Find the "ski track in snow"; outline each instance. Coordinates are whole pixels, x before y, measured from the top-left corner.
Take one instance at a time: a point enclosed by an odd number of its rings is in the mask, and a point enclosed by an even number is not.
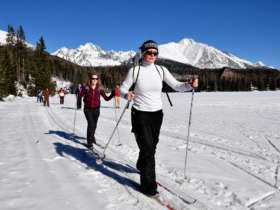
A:
[[[130,132],[130,110],[127,110],[118,128],[120,139],[116,133],[106,153],[107,160],[102,167],[96,164],[96,157],[83,147],[86,140],[86,122],[83,111],[76,111],[75,139],[72,139],[75,108],[72,95],[65,97],[65,105],[59,105],[57,97],[51,97],[51,108],[44,107],[36,102],[36,98],[28,98],[18,99],[14,102],[0,103],[1,124],[0,133],[0,209],[122,209],[166,209],[147,197],[137,192],[131,184],[131,180],[139,180],[139,175],[133,172],[130,166],[134,167],[139,152],[133,136]],[[221,123],[230,126],[239,132],[234,135],[212,129],[213,124],[209,124],[209,130],[203,121],[210,119],[211,111],[208,115],[195,116],[191,131],[187,173],[189,180],[180,185],[177,181],[183,177],[183,163],[185,151],[186,132],[181,132],[181,126],[177,121],[181,118],[173,112],[181,110],[181,101],[176,97],[177,106],[171,112],[167,106],[164,117],[172,122],[164,121],[156,156],[157,160],[157,177],[159,181],[170,188],[183,197],[189,195],[195,197],[209,209],[278,209],[280,196],[278,179],[279,163],[279,133],[274,133],[273,129],[257,128],[260,126],[251,126],[245,121],[217,121],[217,126]],[[96,133],[97,142],[104,145],[108,139],[122,110],[113,109],[113,103],[103,101],[98,125]],[[263,107],[258,105],[249,107],[250,117],[265,121],[276,127],[277,115],[272,111],[280,108],[272,104]],[[159,189],[176,209],[200,209],[196,206],[187,206],[175,197]],[[225,106],[220,101],[209,105],[208,109]],[[194,102],[203,111],[204,101]],[[201,123],[202,127],[195,127],[197,123]],[[119,140],[123,146],[116,146]],[[244,107],[241,100],[240,111]],[[236,137],[245,141],[235,141]],[[262,112],[271,113],[272,118],[268,115]],[[198,111],[194,108],[194,116]],[[233,104],[231,109],[238,107]],[[202,100],[197,95],[195,99]]]

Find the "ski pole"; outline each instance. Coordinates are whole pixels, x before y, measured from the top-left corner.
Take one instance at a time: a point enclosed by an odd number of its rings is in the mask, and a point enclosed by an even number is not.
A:
[[[120,146],[121,144],[120,140],[119,129],[117,128],[118,141],[117,146]],[[115,119],[117,122],[117,117],[116,108],[115,111]]]
[[[74,119],[74,123],[73,130],[73,134],[72,138],[75,139],[75,129],[76,119],[76,115],[77,107],[75,108]],[[77,96],[76,99],[76,103],[74,107],[77,105]]]
[[[191,124],[192,110],[193,103],[194,93],[195,92],[193,88],[192,93],[191,101],[190,110],[189,119],[188,128],[188,132],[186,144],[186,154],[185,159],[184,174],[184,179],[187,179],[186,173],[187,163],[188,147],[189,143],[190,131]]]
[[[114,110],[115,114],[115,120],[117,123],[117,110],[116,112],[117,106],[117,102],[115,98],[115,112]],[[121,144],[120,140],[119,129],[117,129],[118,139],[117,147],[118,146],[122,145]]]
[[[112,133],[104,148],[104,150],[101,156],[100,155],[100,159],[96,162],[99,164],[101,164],[104,158],[105,158],[105,154],[106,150],[108,147],[111,141],[114,134],[117,129],[120,122],[126,110],[126,108],[127,110],[129,106],[131,101],[129,100],[128,99],[127,103],[122,112]]]

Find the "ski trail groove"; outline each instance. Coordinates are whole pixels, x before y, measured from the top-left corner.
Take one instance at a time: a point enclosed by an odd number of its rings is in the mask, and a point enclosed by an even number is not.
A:
[[[271,187],[275,189],[277,189],[274,185],[267,181],[259,177],[243,168],[235,163],[234,163],[230,161],[229,162],[230,164],[235,167],[246,173],[251,176],[260,181]]]
[[[253,153],[239,148],[233,148],[229,146],[225,145],[212,144],[196,137],[196,138],[194,141],[191,137],[190,141],[191,143],[198,144],[224,151],[231,152],[240,155],[253,158],[262,160],[269,161],[268,159],[258,154]],[[160,136],[162,137],[167,136],[165,137],[170,137],[181,140],[185,141],[186,137],[184,137],[175,133],[162,129],[161,132]],[[120,122],[120,126],[121,125],[129,126],[129,122],[124,119]],[[114,121],[114,118],[112,117],[101,116],[103,120],[104,118],[111,122]],[[72,130],[67,128],[66,130]],[[78,131],[77,127],[76,130],[77,131]]]
[[[255,205],[259,203],[270,199],[271,197],[272,199],[272,196],[278,192],[279,192],[279,190],[275,190],[277,191],[274,191],[266,193],[258,198],[254,199],[254,200],[249,202],[249,203],[246,204],[246,207],[252,209]]]
[[[46,183],[52,183],[52,188],[50,192],[54,196],[55,196],[54,200],[58,200],[61,201],[60,208],[79,209],[77,208],[88,209],[92,200],[89,197],[90,190],[87,188],[86,183],[82,182],[81,181],[79,176],[77,176],[72,167],[64,163],[65,159],[59,157],[55,152],[52,144],[53,140],[52,136],[46,136],[46,133],[41,140],[38,145],[44,148],[42,151],[42,155],[41,159],[47,167],[43,170],[44,174],[50,174],[56,180],[52,181],[46,181]],[[36,127],[37,121],[34,121],[31,115],[31,119],[29,119],[32,130],[32,128]],[[41,126],[44,125],[44,127],[49,128],[47,124],[42,123]],[[73,180],[76,180],[74,186],[72,183]],[[100,205],[99,203],[96,203],[96,207]],[[68,199],[70,196],[71,200]],[[71,203],[71,207],[69,206]]]
[[[272,142],[269,138],[265,136],[266,141],[268,142],[270,146],[272,146],[275,150],[276,152],[280,154],[280,151],[278,147],[274,144]]]
[[[274,186],[277,187],[278,183],[278,178],[279,180],[278,176],[280,163],[280,156],[278,155],[277,154],[278,159],[274,174],[274,178],[275,182]],[[272,141],[266,136],[265,135],[265,139],[269,144],[276,152],[280,154],[280,151],[276,145],[272,143]]]

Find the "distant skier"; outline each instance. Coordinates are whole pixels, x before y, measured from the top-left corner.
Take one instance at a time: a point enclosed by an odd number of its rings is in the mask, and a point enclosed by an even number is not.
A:
[[[47,104],[48,108],[50,105],[49,100],[49,96],[50,94],[48,88],[46,88],[43,93],[44,99],[43,103],[45,107]]]
[[[64,104],[64,98],[67,93],[66,91],[61,88],[59,89],[61,90],[57,91],[57,92],[59,96],[60,100],[60,104]]]
[[[77,101],[77,109],[81,109],[82,103],[82,102],[81,98],[77,97],[79,96],[80,93],[81,95],[82,89],[81,83],[80,85],[79,83],[77,88],[75,88],[74,93],[76,95]]]
[[[39,95],[39,100],[41,104],[43,101],[43,90],[40,90]]]
[[[155,169],[155,157],[156,147],[159,140],[159,136],[163,118],[161,94],[162,90],[163,81],[175,90],[182,92],[191,90],[198,86],[198,80],[193,78],[188,82],[180,82],[176,80],[166,68],[155,65],[154,63],[158,55],[158,47],[157,43],[149,39],[148,41],[144,42],[140,48],[142,55],[142,61],[139,66],[129,69],[128,73],[120,89],[120,95],[129,100],[133,100],[133,105],[131,111],[132,132],[134,133],[139,149],[139,157],[136,166],[140,173],[140,178],[141,192],[149,196],[154,196],[158,194],[157,189]],[[135,88],[132,92],[131,89],[134,83]],[[134,74],[134,73],[137,68],[138,72]]]
[[[99,116],[100,114],[100,94],[107,101],[108,101],[114,97],[116,91],[112,91],[109,97],[107,96],[99,79],[98,75],[94,73],[95,74],[92,74],[87,84],[82,90],[81,95],[80,93],[78,97],[80,100],[83,96],[84,98],[84,112],[88,123],[87,130],[87,145],[89,149],[93,149],[93,143],[96,144],[95,133]]]

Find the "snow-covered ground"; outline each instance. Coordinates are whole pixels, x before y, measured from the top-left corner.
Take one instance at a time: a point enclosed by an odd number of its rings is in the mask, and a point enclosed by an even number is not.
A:
[[[178,209],[200,209],[202,204],[209,209],[253,209],[257,210],[272,209],[280,209],[279,176],[278,172],[280,163],[280,132],[279,128],[280,110],[280,91],[272,92],[229,92],[195,93],[194,100],[187,169],[188,180],[182,183],[178,183],[184,176],[184,162],[186,151],[186,141],[191,93],[170,93],[174,106],[170,107],[164,94],[164,119],[156,156],[157,180],[182,197],[192,196],[198,199],[197,205],[192,206],[184,203],[176,197],[159,188],[160,191],[169,202]],[[98,209],[165,209],[154,200],[144,196],[134,189],[131,179],[139,183],[139,176],[131,166],[135,166],[138,154],[138,149],[131,131],[130,110],[126,111],[118,130],[106,152],[107,159],[103,165],[97,165],[95,156],[86,151],[84,146],[87,126],[83,111],[75,111],[75,97],[67,94],[64,105],[60,105],[58,95],[50,98],[50,109],[36,102],[36,98],[25,97],[0,103],[0,210],[19,209],[23,210]],[[96,133],[98,143],[105,145],[126,102],[121,100],[122,109],[113,109],[113,100],[108,102],[102,101],[101,113]],[[71,139],[75,120],[75,140]],[[119,141],[123,144],[117,147]]]

